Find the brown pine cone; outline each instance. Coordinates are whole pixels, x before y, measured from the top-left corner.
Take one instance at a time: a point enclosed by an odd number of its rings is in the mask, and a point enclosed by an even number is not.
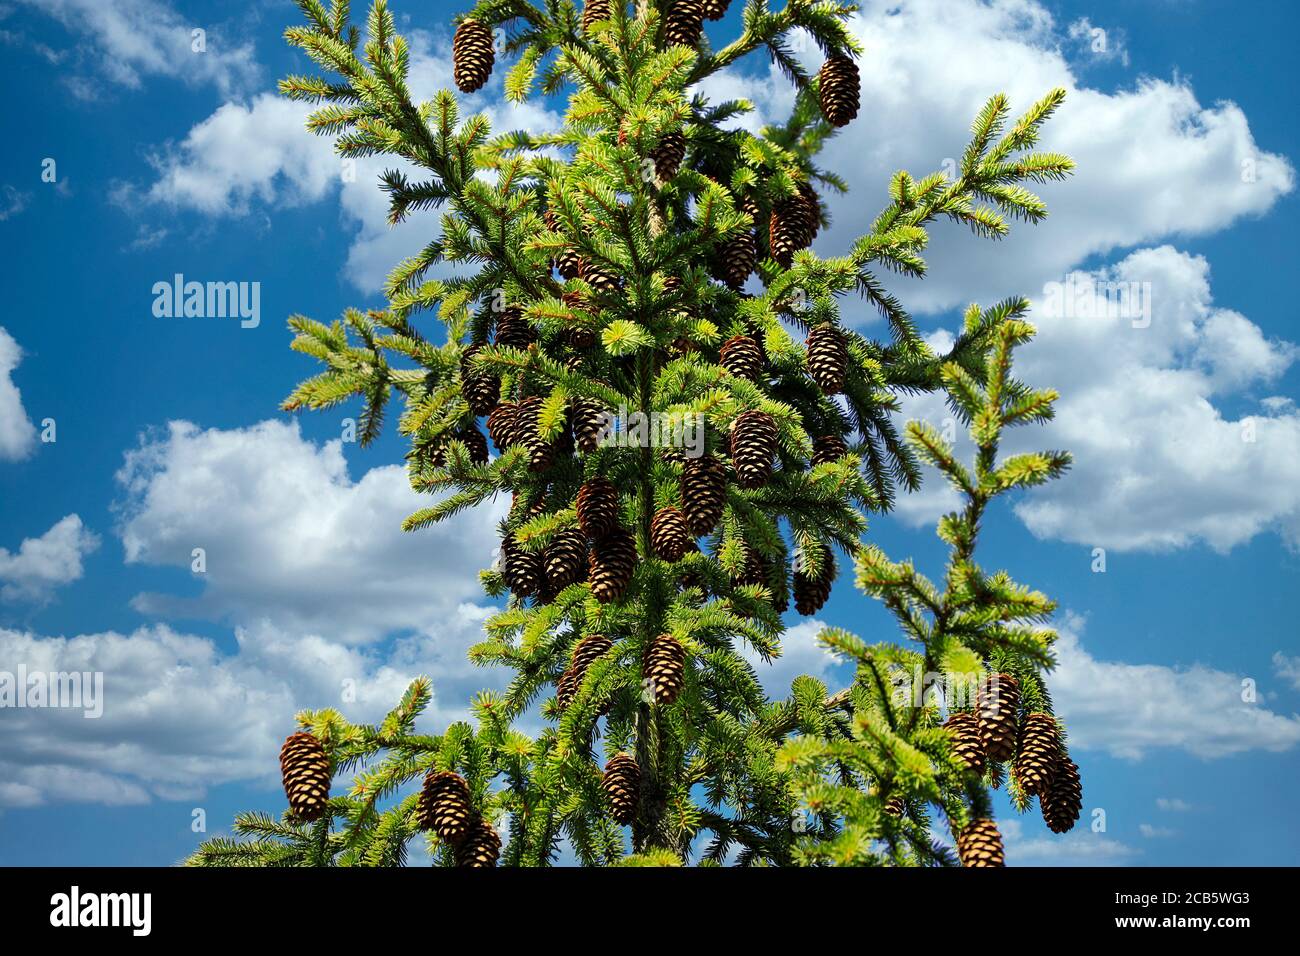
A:
[[[625,753],[619,753],[608,761],[602,777],[601,786],[610,809],[611,816],[618,825],[629,825],[635,818],[639,796],[640,780],[640,770],[633,757]]]
[[[565,281],[579,278],[583,262],[583,258],[577,250],[570,248],[565,248],[555,260],[555,267]]]
[[[763,487],[771,477],[778,436],[775,420],[769,414],[756,410],[749,410],[739,415],[733,424],[731,435],[731,456],[736,475],[737,485],[743,489],[751,490]]]
[[[1060,759],[1060,743],[1059,730],[1055,720],[1049,713],[1032,713],[1026,717],[1019,737],[1014,769],[1016,779],[1022,791],[1029,796],[1041,795],[1047,791],[1051,784],[1054,771]]]
[[[567,528],[556,533],[545,550],[544,561],[546,581],[553,593],[557,594],[566,587],[584,580],[587,569],[587,539],[578,528]]]
[[[593,542],[589,562],[589,576],[593,596],[603,604],[620,599],[625,593],[632,578],[637,560],[636,541],[628,531],[619,528]]]
[[[314,822],[326,813],[331,778],[329,760],[320,741],[309,732],[299,731],[289,736],[282,747],[280,757],[283,785],[292,815],[298,820]]]
[[[581,686],[587,670],[591,663],[609,651],[614,643],[607,637],[599,634],[593,634],[581,640],[575,648],[569,665],[562,675],[557,685],[557,707],[562,712],[568,708]]]
[[[596,451],[599,447],[607,426],[606,410],[602,403],[594,399],[574,399],[571,406],[571,418],[577,447],[583,452],[589,454]]]
[[[620,283],[617,276],[606,268],[593,263],[590,259],[584,257],[579,260],[579,275],[596,293],[609,293],[619,291]]]
[[[473,19],[464,19],[456,29],[453,40],[453,79],[463,94],[475,92],[487,82],[493,68],[495,56],[493,45],[493,35],[486,25]]]
[[[619,496],[616,488],[609,480],[601,476],[595,476],[583,484],[577,497],[576,508],[579,524],[584,534],[593,541],[602,538],[614,530],[618,524],[620,513]]]
[[[819,73],[819,94],[821,110],[826,120],[836,127],[845,127],[857,116],[860,103],[860,80],[857,65],[851,58],[836,54],[825,61]]]
[[[1001,837],[995,822],[986,818],[972,820],[957,836],[957,845],[960,861],[964,867],[1001,867],[1005,865],[1004,852]]]
[[[536,552],[524,550],[511,536],[503,540],[502,548],[504,559],[502,574],[503,579],[512,593],[521,598],[541,594],[544,577],[544,563],[541,555]]]
[[[813,455],[810,463],[815,466],[839,460],[848,454],[848,446],[842,437],[832,434],[816,436],[813,440]]]
[[[991,676],[981,684],[976,697],[976,711],[987,760],[994,762],[1005,762],[1015,755],[1020,694],[1018,681],[1010,675],[1000,673]]]
[[[758,244],[753,232],[747,230],[727,240],[722,246],[720,255],[721,259],[722,277],[730,289],[737,291],[742,288],[755,268],[758,255]]]
[[[985,764],[985,758],[983,742],[979,732],[978,718],[972,713],[958,712],[950,715],[944,725],[949,735],[953,754],[961,759],[971,771],[977,775],[983,775]]]
[[[1077,765],[1066,756],[1062,755],[1055,768],[1050,786],[1039,796],[1040,806],[1045,823],[1054,833],[1063,833],[1071,830],[1080,817],[1082,806],[1082,789]]]
[[[655,148],[651,151],[650,156],[654,163],[656,176],[661,180],[668,181],[675,177],[685,156],[687,145],[686,139],[682,132],[674,130],[663,134]]]
[[[465,839],[455,847],[454,854],[457,868],[494,868],[497,864],[501,847],[501,840],[493,825],[480,818],[474,825]]]
[[[842,333],[832,326],[824,325],[813,329],[808,336],[806,344],[806,359],[810,375],[826,395],[834,395],[843,391],[847,361],[847,348]]]
[[[666,507],[659,510],[653,518],[650,531],[651,546],[656,555],[663,560],[671,563],[680,560],[695,544],[685,515],[676,507]]]
[[[730,374],[756,382],[763,376],[764,366],[764,355],[757,341],[748,335],[738,335],[729,339],[722,345],[720,353],[720,362]]]
[[[712,531],[722,516],[726,497],[726,475],[722,464],[711,456],[705,455],[694,459],[688,459],[683,467],[681,486],[682,507],[694,536],[706,535]]]
[[[833,555],[828,551],[824,555],[822,573],[818,578],[809,577],[801,568],[793,572],[793,589],[796,609],[801,615],[810,616],[820,610],[829,598],[837,573]]]
[[[496,345],[526,350],[535,339],[535,333],[520,306],[509,306],[503,310],[497,322],[494,344]]]
[[[643,660],[643,679],[647,680],[656,704],[668,707],[677,699],[684,685],[686,653],[685,648],[669,634],[661,634],[649,644]]]
[[[542,438],[539,429],[539,416],[545,401],[539,395],[524,399],[519,405],[516,416],[516,433],[520,441],[529,451],[529,470],[536,473],[546,470],[553,464],[556,450],[555,444]]]
[[[519,408],[517,404],[509,402],[501,402],[493,409],[486,422],[489,435],[498,452],[504,452],[510,447],[520,443],[521,439],[519,432]]]
[[[473,357],[483,347],[477,344],[469,346],[461,355],[461,392],[475,417],[489,414],[495,407],[499,399],[500,387],[500,378],[481,368],[476,368],[470,363]]]
[[[610,0],[585,0],[582,16],[581,26],[583,34],[590,34],[592,25],[598,21],[607,21],[612,19],[612,8]]]
[[[469,788],[465,780],[457,773],[450,771],[437,771],[430,769],[425,778],[418,807],[418,816],[422,829],[435,831],[440,840],[454,845],[465,839],[470,830],[473,813]]]
[[[682,45],[690,47],[697,46],[701,38],[704,10],[702,0],[673,0],[664,23],[664,39],[666,45]]]
[[[703,0],[703,11],[708,20],[715,21],[720,20],[725,16],[730,0]]]
[[[457,436],[466,447],[471,462],[475,464],[486,464],[489,459],[487,440],[479,429],[474,425],[468,425],[459,431]]]

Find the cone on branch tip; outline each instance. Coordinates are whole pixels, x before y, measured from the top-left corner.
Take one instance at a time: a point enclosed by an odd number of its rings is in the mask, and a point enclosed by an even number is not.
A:
[[[452,771],[437,771],[430,769],[425,778],[418,807],[420,827],[432,831],[444,842],[454,845],[464,840],[470,831],[473,815],[469,787],[463,777]]]
[[[688,459],[683,467],[681,486],[682,507],[694,536],[701,536],[712,532],[722,515],[725,506],[726,484],[725,471],[720,461],[711,456],[706,455],[693,459]]]
[[[481,818],[474,823],[465,839],[455,847],[454,853],[456,866],[460,868],[494,868],[498,862],[501,846],[501,839],[495,828],[487,821]]]
[[[576,507],[578,521],[583,532],[589,539],[598,540],[613,531],[618,524],[620,509],[617,489],[609,480],[601,476],[597,476],[590,479],[582,485],[577,496]]]
[[[684,685],[686,652],[682,644],[668,634],[661,634],[649,644],[644,657],[642,677],[648,682],[656,704],[668,707],[677,699]]]
[[[1002,840],[995,821],[985,818],[980,818],[971,821],[956,837],[959,858],[963,867],[1004,867],[1005,861]]]
[[[582,639],[573,651],[569,665],[562,675],[557,685],[557,706],[562,711],[566,709],[572,701],[585,678],[586,672],[591,663],[609,651],[614,644],[608,637],[598,634],[593,634]]]
[[[962,760],[971,772],[982,776],[985,766],[985,756],[983,742],[979,732],[979,725],[977,717],[971,713],[960,712],[951,714],[944,725],[949,735],[951,748],[955,756]]]
[[[731,432],[731,456],[737,479],[737,485],[743,489],[751,490],[763,487],[771,477],[778,436],[775,420],[765,412],[750,410],[738,415]]]
[[[1000,673],[989,676],[979,687],[976,699],[976,711],[987,760],[994,762],[1005,762],[1014,756],[1016,748],[1019,703],[1020,697],[1018,681],[1010,675]]]
[[[669,506],[659,510],[652,520],[650,532],[651,546],[657,557],[671,563],[680,560],[695,544],[686,517],[678,508]]]
[[[810,462],[814,467],[823,464],[837,461],[848,454],[848,445],[841,436],[831,434],[814,437],[813,442],[813,454]]]
[[[860,83],[858,67],[852,58],[836,54],[825,61],[819,73],[819,95],[821,111],[826,120],[836,127],[845,127],[857,116],[860,103]]]
[[[635,540],[629,531],[619,528],[594,542],[590,553],[589,566],[589,577],[593,596],[602,604],[620,599],[624,594],[631,580],[637,560],[637,553]]]
[[[704,14],[704,6],[702,0],[671,0],[671,4],[664,23],[664,39],[666,45],[682,45],[690,47],[697,46],[701,37]]]
[[[1026,717],[1019,736],[1014,771],[1016,779],[1022,791],[1029,796],[1040,796],[1050,788],[1052,777],[1060,758],[1060,739],[1058,726],[1052,715],[1044,713],[1032,713]]]
[[[1082,788],[1077,765],[1063,754],[1054,770],[1051,783],[1044,792],[1039,795],[1040,806],[1045,823],[1054,833],[1063,833],[1071,830],[1080,817],[1082,806]]]
[[[821,609],[829,598],[837,573],[833,556],[828,550],[823,557],[821,574],[816,577],[810,576],[801,566],[793,572],[793,591],[796,609],[801,615],[811,616]]]
[[[583,6],[581,27],[584,34],[590,34],[592,25],[598,21],[607,21],[612,19],[612,13],[611,0],[586,0]]]
[[[806,360],[810,375],[825,394],[834,395],[843,391],[848,356],[843,334],[833,326],[823,325],[812,330],[806,340]]]
[[[628,825],[635,819],[638,802],[641,776],[639,767],[633,757],[625,753],[619,753],[608,760],[602,777],[601,786],[612,817],[618,825]]]
[[[737,335],[727,340],[721,347],[720,362],[730,374],[756,382],[763,376],[764,356],[756,340],[747,335]]]
[[[293,817],[302,821],[315,821],[324,815],[329,797],[330,779],[329,760],[321,743],[312,733],[300,731],[288,736],[279,753],[283,785]]]
[[[675,177],[685,156],[687,144],[685,136],[677,129],[663,134],[650,154],[655,166],[656,176],[661,180],[667,181]]]
[[[480,89],[487,81],[493,68],[495,56],[492,33],[488,27],[479,21],[470,18],[462,21],[455,31],[453,42],[453,78],[459,90],[464,93],[472,93]]]

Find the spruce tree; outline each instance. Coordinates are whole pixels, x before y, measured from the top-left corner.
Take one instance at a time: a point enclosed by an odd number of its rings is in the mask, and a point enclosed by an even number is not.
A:
[[[1006,97],[995,95],[978,115],[954,176],[895,174],[887,206],[843,255],[823,257],[810,249],[843,182],[815,158],[839,126],[872,121],[857,84],[859,46],[845,24],[854,7],[834,0],[747,1],[737,38],[713,50],[701,21],[723,16],[726,2],[483,0],[456,22],[454,81],[468,93],[503,69],[506,98],[567,97],[562,129],[492,132],[484,115],[463,117],[453,91],[416,104],[407,90],[409,51],[384,0],[371,6],[364,43],[344,1],[297,0],[308,21],[286,33],[325,73],[282,80],[283,94],[316,105],[307,128],[333,138],[341,157],[389,156],[419,171],[384,173],[393,224],[420,209],[443,209],[440,235],[391,272],[384,310],[350,310],[330,326],[295,315],[293,347],[324,364],[283,403],[286,410],[323,409],[360,397],[363,444],[379,435],[389,401],[399,398],[411,484],[434,500],[404,523],[413,532],[508,493],[498,561],[481,575],[486,594],[502,603],[470,657],[478,664],[513,669],[507,690],[476,697],[473,718],[429,736],[414,726],[432,693],[421,677],[380,725],[353,724],[335,710],[306,711],[284,772],[295,806],[280,821],[260,813],[241,814],[234,829],[251,840],[209,839],[189,861],[196,865],[401,865],[420,831],[441,865],[549,865],[567,845],[582,864],[956,862],[929,816],[937,810],[966,863],[1001,862],[988,789],[1004,782],[1023,809],[1037,792],[1053,830],[1071,826],[1082,798],[1042,676],[1051,665],[1050,600],[974,563],[977,531],[994,496],[1057,476],[1069,463],[1063,452],[996,458],[1002,428],[1049,418],[1053,397],[1010,376],[1012,349],[1031,335],[1023,299],[971,311],[950,350],[935,352],[880,275],[923,276],[930,226],[951,219],[992,240],[1047,213],[1027,186],[1068,176],[1069,158],[1035,150],[1041,127],[1065,97],[1055,89],[1013,122]],[[795,680],[786,699],[769,699],[743,650],[778,657],[787,609],[815,615],[846,566],[898,617],[907,645],[874,644],[830,628],[821,640],[858,664],[852,686],[834,693],[809,676]],[[924,461],[937,467],[968,502],[938,526],[952,553],[942,590],[864,541],[868,518],[919,487]],[[789,120],[752,135],[731,122],[752,108],[744,101],[710,102],[699,82],[764,49],[798,91]],[[930,426],[897,424],[903,395],[941,391],[978,448],[972,471]],[[978,702],[916,705],[896,688],[901,676],[936,671],[970,675],[984,690]],[[701,422],[704,453],[652,443],[636,415],[654,413],[670,431]],[[856,295],[882,314],[889,336],[877,342],[841,318],[840,301]],[[793,47],[796,30],[815,42],[825,66],[811,75]],[[534,739],[514,727],[526,712],[546,725]],[[611,441],[607,417],[619,413],[628,427]],[[983,733],[1012,735],[1009,756]]]

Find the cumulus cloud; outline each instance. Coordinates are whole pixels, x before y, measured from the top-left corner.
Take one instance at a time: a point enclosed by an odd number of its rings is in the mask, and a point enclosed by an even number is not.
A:
[[[1016,375],[1033,385],[1050,385],[1061,392],[1054,423],[1015,430],[1008,438],[1005,452],[1054,447],[1070,449],[1076,462],[1067,477],[1028,493],[1014,509],[1035,535],[1119,550],[1166,550],[1200,542],[1224,552],[1264,531],[1278,530],[1293,547],[1300,539],[1300,415],[1291,401],[1274,396],[1258,399],[1297,358],[1294,344],[1269,339],[1250,319],[1213,301],[1207,260],[1165,246],[1137,251],[1113,267],[1070,276],[1043,295],[1031,316],[1040,330],[1035,341],[1018,352]],[[930,523],[956,500],[933,471],[925,490],[900,502],[897,513],[912,524]],[[940,424],[951,417],[940,398],[928,395],[907,404],[906,415]],[[968,455],[971,447],[958,428],[958,446]],[[1234,416],[1224,410],[1229,404],[1245,410]]]
[[[1025,836],[1022,821],[1013,817],[998,820],[998,825],[1003,837],[1008,865],[1053,866],[1123,866],[1132,864],[1141,851],[1126,844],[1104,833],[1097,833],[1082,824],[1064,835]]]
[[[251,43],[236,43],[223,25],[196,21],[182,15],[162,0],[116,0],[110,4],[94,0],[19,0],[24,4],[57,19],[68,31],[82,38],[72,51],[56,51],[43,48],[43,55],[61,62],[75,54],[75,62],[93,69],[71,73],[66,82],[75,95],[87,99],[98,98],[100,78],[127,88],[139,89],[146,77],[159,76],[180,80],[189,85],[213,85],[224,97],[248,88],[258,77],[259,70]],[[203,30],[201,44],[194,30]]]
[[[1171,798],[1161,797],[1156,799],[1157,808],[1166,812],[1186,812],[1191,810],[1192,806],[1181,798]]]
[[[24,539],[14,554],[0,546],[0,599],[7,601],[23,600],[40,602],[49,598],[55,588],[82,578],[83,572],[83,558],[97,549],[100,543],[99,537],[85,528],[79,515],[72,514],[63,518],[40,537]]]
[[[4,328],[0,328],[0,460],[19,460],[27,457],[35,446],[36,430],[23,406],[21,394],[11,377],[22,358],[22,352],[15,340]]]
[[[1243,677],[1199,664],[1183,667],[1103,661],[1092,656],[1081,644],[1082,618],[1068,616],[1056,647],[1059,662],[1050,679],[1056,711],[1069,727],[1071,748],[1102,751],[1121,759],[1137,760],[1153,749],[1178,749],[1207,760],[1254,750],[1284,752],[1300,744],[1300,715],[1287,715],[1269,710],[1263,699],[1243,701]]]
[[[1300,656],[1288,656],[1279,651],[1273,655],[1272,661],[1276,675],[1287,682],[1293,689],[1300,690]]]
[[[248,622],[266,619],[284,628],[315,631],[351,643],[371,642],[395,631],[431,631],[480,591],[477,573],[491,562],[496,521],[504,516],[505,504],[484,505],[417,534],[400,531],[403,518],[431,501],[411,491],[403,466],[373,468],[355,481],[349,478],[340,440],[318,446],[302,437],[297,424],[267,421],[246,429],[206,430],[178,421],[128,454],[118,478],[123,490],[120,530],[127,562],[194,568],[194,550],[202,548],[204,570],[194,574],[203,591],[195,598],[148,593],[136,597],[135,608],[150,615],[200,617]]]
[[[844,664],[817,642],[816,637],[826,626],[823,622],[812,619],[802,621],[788,628],[781,637],[782,655],[767,663],[746,644],[739,651],[753,666],[761,683],[768,695],[776,699],[783,699],[789,695],[791,683],[798,676],[809,675],[834,685],[831,672]],[[852,679],[851,671],[846,670],[844,684]]]
[[[6,732],[0,740],[0,806],[31,806],[50,802],[145,803],[155,799],[190,799],[211,787],[235,781],[269,784],[275,779],[277,747],[294,728],[293,715],[300,708],[333,706],[355,721],[377,721],[397,702],[410,680],[422,673],[433,677],[434,701],[419,725],[433,733],[466,716],[471,694],[500,676],[474,669],[465,660],[466,649],[478,639],[485,609],[465,604],[449,612],[436,629],[400,640],[387,654],[343,645],[314,634],[292,634],[265,624],[236,630],[234,653],[225,653],[211,640],[180,633],[162,624],[126,634],[107,632],[64,638],[0,629],[0,659],[11,674],[21,665],[29,673],[102,673],[102,716],[88,720],[82,709],[45,707],[6,710]]]

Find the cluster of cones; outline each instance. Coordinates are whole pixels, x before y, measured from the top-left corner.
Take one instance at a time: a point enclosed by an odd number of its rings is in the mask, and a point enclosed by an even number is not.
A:
[[[491,868],[496,866],[501,848],[501,839],[494,826],[473,809],[469,787],[464,778],[452,771],[438,771],[430,769],[424,781],[417,810],[421,829],[433,831],[442,842],[452,847],[456,866],[466,868]]]

